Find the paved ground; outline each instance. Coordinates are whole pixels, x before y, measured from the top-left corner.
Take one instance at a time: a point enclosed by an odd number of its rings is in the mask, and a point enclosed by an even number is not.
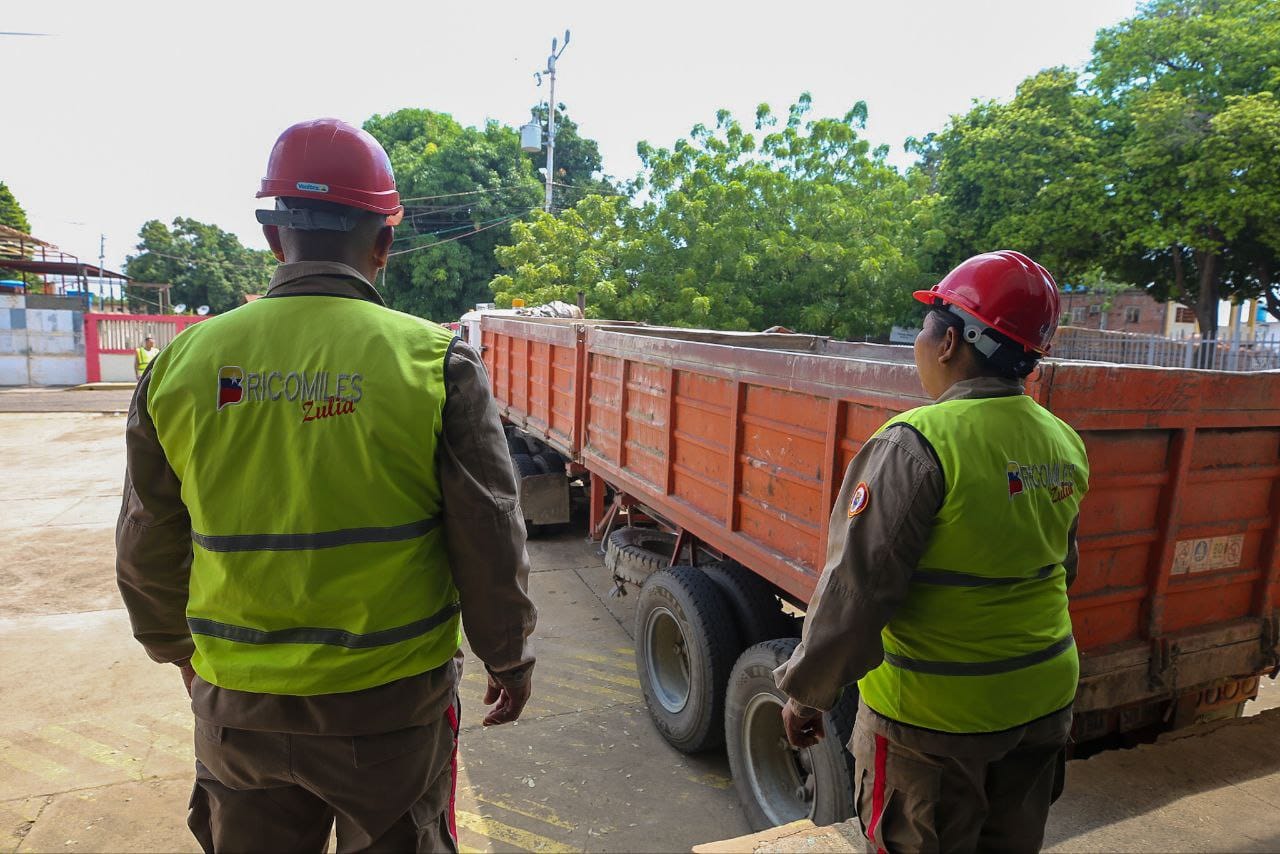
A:
[[[113,582],[113,532],[123,468],[122,416],[86,413],[0,414],[0,474],[7,486],[0,501],[0,622],[0,695],[6,699],[0,730],[0,851],[197,851],[183,824],[192,771],[190,711],[176,670],[152,664],[133,640]],[[483,683],[477,664],[465,678],[459,823],[463,845],[472,850],[687,851],[694,842],[746,833],[722,756],[693,760],[670,749],[650,725],[635,679],[630,630],[635,597],[607,601],[607,578],[594,548],[574,533],[529,544],[535,570],[530,587],[540,610],[535,694],[522,722],[489,730],[479,727]],[[28,393],[34,401],[78,392]]]
[[[93,390],[84,390],[69,388],[0,387],[0,412],[19,412],[34,413],[73,412],[122,413],[127,412],[132,393],[132,387],[118,387]]]
[[[0,694],[6,701],[0,725],[0,851],[195,851],[183,824],[192,768],[190,711],[176,671],[150,663],[131,637],[113,579],[113,530],[123,466],[122,417],[92,411],[128,405],[108,397],[118,392],[24,392],[0,390],[0,409],[25,400],[47,412],[0,414],[0,588]],[[464,683],[464,727],[459,817],[464,845],[471,850],[689,851],[690,845],[747,833],[722,756],[691,759],[671,750],[651,727],[635,681],[630,634],[635,597],[607,599],[609,584],[594,548],[573,533],[531,543],[533,595],[540,609],[535,697],[520,724],[488,730],[478,727],[482,679],[474,667]],[[1058,851],[1279,850],[1280,836],[1271,817],[1280,806],[1280,713],[1270,713],[1206,734],[1070,763],[1068,791],[1051,819],[1047,843]],[[1280,706],[1280,690],[1267,683],[1259,707]]]

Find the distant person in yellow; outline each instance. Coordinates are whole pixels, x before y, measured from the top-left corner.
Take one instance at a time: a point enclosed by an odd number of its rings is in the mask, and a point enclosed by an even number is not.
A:
[[[149,364],[160,352],[152,336],[146,335],[143,346],[135,350],[135,378],[139,380]]]

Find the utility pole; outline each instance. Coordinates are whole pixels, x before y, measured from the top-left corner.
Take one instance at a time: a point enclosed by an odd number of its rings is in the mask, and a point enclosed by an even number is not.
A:
[[[104,295],[105,283],[105,234],[100,232],[99,276],[99,298],[104,304],[101,310],[105,310],[105,299]]]
[[[556,107],[555,90],[556,62],[567,47],[570,37],[570,31],[566,29],[563,43],[557,51],[557,40],[553,37],[545,71],[535,74],[540,86],[542,73],[550,77],[550,89],[548,107],[548,125],[546,171],[546,185],[544,211],[551,212],[553,204],[554,160],[555,136],[555,119],[554,115]]]

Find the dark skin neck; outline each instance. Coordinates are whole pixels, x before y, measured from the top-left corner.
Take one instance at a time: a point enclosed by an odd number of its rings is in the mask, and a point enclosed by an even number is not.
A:
[[[966,346],[959,330],[941,323],[929,316],[915,342],[914,349],[915,360],[922,385],[929,396],[936,400],[957,383],[986,375],[975,351],[970,346]]]
[[[302,232],[265,225],[264,232],[275,257],[282,263],[295,263],[308,261],[341,263],[353,268],[372,283],[387,262],[394,230],[385,226],[371,233],[358,231],[350,233],[330,232]]]

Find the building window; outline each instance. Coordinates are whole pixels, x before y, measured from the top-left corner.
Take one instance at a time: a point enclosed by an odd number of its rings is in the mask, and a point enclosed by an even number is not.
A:
[[[1071,309],[1071,321],[1074,323],[1081,323],[1085,321],[1086,317],[1086,309],[1083,307],[1076,307]]]
[[[1101,315],[1101,304],[1093,304],[1088,307],[1088,313],[1090,316]]]
[[[1125,321],[1128,323],[1135,323],[1139,322],[1140,314],[1139,308],[1135,306],[1130,306],[1125,308]]]

